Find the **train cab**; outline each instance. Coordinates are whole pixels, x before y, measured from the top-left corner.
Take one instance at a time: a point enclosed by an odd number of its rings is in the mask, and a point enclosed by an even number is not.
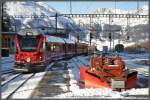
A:
[[[45,48],[44,50],[45,46],[45,41],[44,43],[45,39],[44,36],[40,30],[34,29],[25,29],[20,31],[19,31],[15,38],[16,43],[15,58],[15,63],[14,70],[17,71],[21,71],[26,72],[26,71],[28,72],[33,71],[39,69],[40,69],[40,70],[44,68],[45,64],[45,60],[44,56]]]

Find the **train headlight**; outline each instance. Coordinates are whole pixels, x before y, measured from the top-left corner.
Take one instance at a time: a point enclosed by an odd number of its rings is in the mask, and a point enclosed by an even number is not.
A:
[[[42,60],[42,56],[40,56],[40,60]]]
[[[30,58],[27,58],[27,62],[30,62]]]
[[[40,58],[41,59],[42,59],[41,55]]]

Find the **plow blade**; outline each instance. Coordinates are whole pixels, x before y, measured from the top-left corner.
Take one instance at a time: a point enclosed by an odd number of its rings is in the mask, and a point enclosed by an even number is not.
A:
[[[84,86],[81,87],[86,88],[105,88],[103,87],[112,89],[114,88],[109,85],[111,84],[106,83],[108,82],[103,81],[98,77],[94,75],[92,75],[92,74],[87,72],[88,69],[90,69],[83,66],[80,66],[80,81],[83,82],[84,82]],[[136,87],[137,77],[137,72],[135,71],[131,71],[127,76],[127,78],[125,82],[125,89],[124,87],[125,90],[130,89]]]
[[[104,82],[100,80],[101,79],[97,77],[93,75],[92,75],[89,73],[87,73],[88,68],[81,66],[80,67],[80,81],[84,82],[84,88],[103,88],[103,87],[107,88],[111,88],[107,82]]]
[[[130,72],[127,76],[126,85],[126,89],[136,88],[137,86],[137,80],[138,82],[137,75],[137,71],[130,71]]]

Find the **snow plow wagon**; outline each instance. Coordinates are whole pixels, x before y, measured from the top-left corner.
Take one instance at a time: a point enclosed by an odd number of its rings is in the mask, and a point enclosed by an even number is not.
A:
[[[85,66],[80,66],[80,81],[83,82],[84,82],[84,88],[103,88],[103,87],[107,88],[111,88],[113,90],[120,91],[129,89],[138,86],[136,85],[137,79],[137,71],[128,69],[126,68],[125,63],[121,57],[117,56],[115,56],[102,55],[97,57],[93,56],[91,59],[91,64],[90,68],[88,68]]]

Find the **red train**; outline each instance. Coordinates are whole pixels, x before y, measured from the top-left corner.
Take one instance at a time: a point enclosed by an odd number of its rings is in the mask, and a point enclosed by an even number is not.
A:
[[[44,70],[47,65],[52,61],[64,58],[71,57],[76,55],[85,54],[94,49],[91,50],[90,51],[87,43],[83,43],[72,41],[68,39],[51,36],[42,34],[42,31],[35,29],[25,29],[18,32],[18,33],[15,38],[16,47],[15,60],[15,64],[14,69],[15,71],[24,72],[28,72],[39,71]]]

